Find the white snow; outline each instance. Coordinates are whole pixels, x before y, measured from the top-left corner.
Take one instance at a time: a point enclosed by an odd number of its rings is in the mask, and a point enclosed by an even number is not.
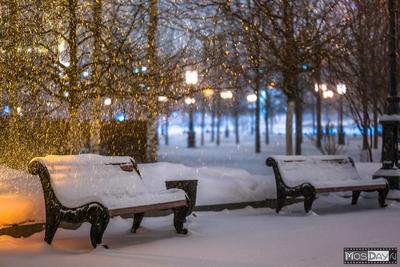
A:
[[[0,228],[3,226],[15,224],[19,224],[36,221],[44,221],[44,202],[42,188],[39,180],[37,177],[30,175],[26,172],[14,170],[1,165],[0,166]]]
[[[134,266],[153,267],[157,266],[190,267],[204,266],[233,267],[256,267],[272,266],[277,267],[296,266],[300,267],[319,266],[343,266],[343,247],[399,247],[400,234],[398,230],[398,223],[400,219],[400,204],[392,201],[386,209],[379,208],[376,199],[363,199],[356,207],[349,204],[350,200],[333,195],[315,201],[314,212],[305,214],[301,203],[284,208],[278,216],[272,209],[255,209],[249,208],[233,211],[211,212],[196,212],[197,217],[189,216],[187,225],[190,232],[185,236],[175,234],[171,224],[172,216],[153,218],[144,218],[142,225],[137,234],[130,234],[132,219],[112,219],[105,233],[103,241],[110,249],[99,248],[92,250],[89,238],[90,225],[86,224],[76,231],[59,229],[51,247],[43,242],[44,232],[38,233],[27,239],[16,239],[5,236],[0,236],[0,266],[31,267],[109,266],[118,267]]]
[[[241,169],[222,167],[189,167],[182,164],[159,162],[160,163],[139,164],[139,168],[146,186],[157,192],[165,192],[165,181],[170,180],[198,179],[197,205],[204,205],[257,201],[275,197],[275,184],[272,176],[252,175]],[[29,221],[44,222],[44,204],[43,195],[39,178],[28,174],[24,172],[14,171],[0,165],[1,180],[0,187],[5,189],[0,192],[0,209],[8,209],[9,216],[1,218],[2,225],[9,224],[19,224]],[[99,173],[100,166],[92,167],[93,173],[87,173],[83,180],[78,182],[78,172],[69,170],[74,175],[69,175],[68,182],[61,184],[65,177],[56,177],[55,181],[62,189],[57,192],[57,196],[62,198],[63,203],[75,206],[86,201],[111,201],[110,205],[117,201],[126,202],[120,199],[115,190],[120,190],[120,194],[128,194],[122,181],[133,179],[137,179],[136,188],[143,182],[132,172],[122,172],[118,177],[104,179],[100,178],[107,174],[107,170],[103,170]],[[12,209],[6,196],[12,193],[12,198],[17,199],[23,205],[28,207],[34,214],[20,212],[16,209]],[[107,168],[111,167],[120,173],[119,166],[106,166]],[[101,175],[93,182],[94,173]],[[88,197],[89,192],[98,194]],[[136,203],[140,203],[141,199],[135,199]],[[54,170],[55,166],[52,166],[49,170]],[[99,187],[100,182],[105,187]],[[125,182],[130,185],[132,181]],[[30,186],[25,185],[30,181]],[[114,197],[118,200],[109,199]],[[151,199],[144,199],[150,202]],[[83,175],[84,171],[79,173]],[[99,196],[105,198],[103,200]]]
[[[185,236],[175,234],[171,216],[149,218],[145,217],[137,234],[130,234],[132,219],[113,218],[102,239],[111,249],[99,248],[92,250],[89,239],[90,225],[85,223],[76,231],[59,229],[51,247],[43,242],[44,231],[27,238],[16,239],[8,236],[0,236],[0,266],[58,267],[83,266],[188,266],[247,266],[341,266],[343,262],[343,247],[399,247],[400,233],[398,229],[400,218],[400,202],[388,200],[388,208],[379,208],[376,192],[362,194],[357,205],[351,206],[351,199],[338,194],[319,194],[309,215],[304,213],[303,203],[287,206],[277,215],[274,210],[266,208],[216,212],[198,212],[188,218],[187,227],[190,233]],[[275,184],[272,169],[265,165],[266,156],[284,153],[284,136],[273,136],[269,146],[262,145],[262,153],[254,154],[253,140],[247,137],[237,146],[229,139],[223,139],[220,148],[211,143],[193,150],[185,148],[186,139],[174,136],[169,147],[160,146],[160,163],[138,165],[145,184],[157,191],[165,189],[164,180],[189,179],[199,179],[197,205],[214,204],[258,200],[276,197]],[[0,211],[0,218],[3,224],[21,223],[34,220],[43,221],[43,195],[39,179],[24,172],[14,171],[0,165],[0,209],[7,207],[8,217]],[[381,167],[380,163],[355,163],[361,177],[370,178]],[[352,140],[345,153],[357,161],[360,147],[357,140]],[[318,151],[305,137],[303,149],[304,155],[318,155]],[[389,196],[400,192],[391,190]],[[20,203],[17,210],[14,203]]]
[[[185,200],[185,191],[178,189],[170,189],[168,190],[164,188],[157,190],[145,184],[135,171],[129,172],[122,169],[119,164],[130,164],[130,157],[109,157],[92,154],[83,154],[81,155],[57,156],[49,156],[33,159],[32,161],[37,160],[43,163],[49,171],[51,183],[57,197],[64,206],[71,207],[76,207],[94,201],[101,203],[110,209],[141,206],[176,201],[181,200]]]
[[[382,178],[381,179],[361,178],[357,171],[353,166],[348,157],[342,156],[270,156],[278,162],[278,167],[285,183],[289,186],[294,187],[304,183],[310,183],[317,188],[324,188],[348,186],[369,185],[386,185],[386,180]]]

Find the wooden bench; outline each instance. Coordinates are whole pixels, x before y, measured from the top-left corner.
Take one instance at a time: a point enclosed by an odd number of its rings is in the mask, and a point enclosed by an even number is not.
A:
[[[266,165],[272,167],[274,172],[277,191],[277,201],[276,210],[277,214],[283,207],[287,197],[304,197],[304,207],[306,212],[311,210],[313,201],[316,199],[316,193],[352,191],[352,205],[356,204],[361,191],[379,191],[379,203],[381,207],[385,207],[385,201],[388,191],[388,186],[386,180],[382,179],[378,179],[374,180],[360,177],[351,158],[344,156],[269,156],[266,161]]]
[[[131,232],[136,232],[140,225],[145,212],[156,210],[172,209],[174,213],[174,225],[177,233],[186,235],[187,231],[183,225],[190,209],[190,202],[185,192],[180,189],[171,189],[160,191],[151,190],[143,181],[134,159],[129,157],[108,157],[89,154],[67,156],[50,156],[35,158],[31,161],[28,168],[30,173],[34,175],[39,175],[43,189],[46,213],[45,242],[51,244],[58,227],[68,228],[72,226],[76,229],[83,221],[91,224],[90,236],[91,244],[95,247],[102,242],[102,238],[111,217],[118,216],[130,216],[134,218]]]

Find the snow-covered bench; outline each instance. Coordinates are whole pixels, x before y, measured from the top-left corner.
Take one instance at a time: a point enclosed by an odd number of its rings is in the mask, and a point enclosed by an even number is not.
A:
[[[45,241],[50,245],[59,226],[66,228],[86,222],[91,223],[90,239],[93,247],[102,242],[102,237],[110,218],[116,216],[130,216],[134,218],[132,232],[136,232],[141,222],[145,212],[154,210],[173,209],[174,215],[174,225],[177,233],[186,234],[188,230],[183,227],[190,204],[184,191],[180,189],[171,189],[160,191],[154,191],[143,183],[141,175],[133,158],[127,157],[109,157],[91,154],[84,154],[80,155],[60,156],[50,156],[34,158],[30,163],[28,168],[30,173],[34,175],[39,175],[43,189],[44,195],[46,212]]]
[[[360,177],[351,158],[344,156],[271,156],[266,159],[266,164],[274,169],[277,191],[277,199],[276,212],[279,212],[284,205],[286,197],[304,197],[304,207],[306,212],[311,210],[314,199],[315,201],[316,193],[352,191],[352,205],[356,204],[361,191],[379,191],[379,203],[381,207],[385,207],[385,201],[388,191],[388,186],[386,180],[382,179],[373,180],[370,178]]]

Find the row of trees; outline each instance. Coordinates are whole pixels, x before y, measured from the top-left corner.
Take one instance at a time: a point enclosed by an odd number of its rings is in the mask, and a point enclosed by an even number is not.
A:
[[[321,113],[321,94],[314,91],[314,83],[327,82],[333,84],[344,82],[348,88],[347,100],[352,114],[364,137],[363,148],[368,150],[371,146],[368,137],[370,126],[374,126],[374,147],[378,141],[378,116],[382,111],[387,92],[386,57],[387,19],[386,0],[340,0],[229,0],[182,1],[164,0],[135,1],[125,0],[70,0],[64,1],[0,0],[0,103],[7,104],[11,110],[8,130],[14,138],[6,151],[13,151],[18,140],[18,129],[14,129],[21,114],[27,117],[63,117],[68,119],[68,153],[78,153],[82,147],[80,125],[83,119],[90,122],[90,150],[96,152],[98,148],[103,97],[112,96],[129,105],[132,118],[147,120],[147,161],[155,161],[157,154],[156,125],[159,112],[158,95],[178,100],[209,87],[217,91],[228,89],[235,91],[235,102],[238,106],[246,93],[251,89],[258,97],[262,88],[273,80],[287,97],[286,154],[301,154],[303,108],[307,95],[314,94],[317,100],[317,146],[322,136]],[[261,104],[260,96],[256,102],[256,127],[255,150],[260,153],[260,108],[264,104],[271,115],[271,105],[267,90],[266,102]],[[198,86],[190,88],[184,85],[184,72],[188,69],[196,69],[201,77]],[[293,115],[296,123],[294,147],[292,141]],[[210,102],[218,106],[219,97]]]
[[[225,77],[229,77],[230,72],[239,79],[228,78],[240,83],[239,89],[250,85],[258,96],[263,84],[274,80],[287,97],[286,122],[286,154],[301,154],[303,106],[309,94],[315,94],[317,110],[317,136],[316,145],[321,146],[322,131],[321,118],[321,91],[314,91],[314,84],[324,82],[333,87],[338,83],[345,83],[348,89],[346,96],[348,107],[363,136],[362,148],[367,151],[370,161],[372,158],[371,147],[378,148],[378,116],[382,113],[388,89],[387,60],[387,1],[378,0],[368,1],[329,0],[323,1],[308,0],[294,1],[285,0],[279,1],[244,1],[240,0],[224,1],[211,0],[204,4],[197,4],[197,8],[213,6],[221,12],[220,34],[226,38],[220,38],[227,44],[220,53],[226,66]],[[256,115],[256,152],[260,152],[259,111],[261,102],[257,100]],[[236,66],[228,55],[233,55],[243,68],[238,70],[231,68]],[[292,141],[293,115],[296,123],[294,148]],[[369,141],[368,135],[374,135],[373,142]]]
[[[83,119],[90,120],[90,150],[98,151],[101,98],[108,96],[131,102],[134,116],[148,121],[147,148],[147,158],[150,162],[156,159],[156,137],[157,95],[180,95],[184,93],[174,87],[182,78],[182,68],[189,64],[187,46],[193,42],[186,34],[183,42],[175,42],[175,38],[180,35],[169,21],[175,11],[174,2],[142,1],[110,1],[104,0],[82,1],[78,0],[58,1],[29,1],[6,0],[0,2],[0,83],[2,103],[10,108],[10,126],[7,130],[14,139],[9,141],[10,147],[6,151],[13,151],[18,144],[18,130],[14,128],[20,116],[50,118],[54,116],[61,116],[68,119],[68,153],[78,153],[82,147],[82,133],[80,125]]]

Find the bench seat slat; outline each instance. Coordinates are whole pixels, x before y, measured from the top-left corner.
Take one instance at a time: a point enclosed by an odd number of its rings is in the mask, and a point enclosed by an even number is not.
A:
[[[109,210],[110,216],[112,217],[124,215],[128,215],[137,213],[141,213],[150,211],[168,209],[185,206],[187,205],[187,201],[185,200],[179,200],[177,201],[169,202],[165,203],[155,204],[141,206],[113,209]]]
[[[374,185],[367,185],[351,186],[333,187],[315,188],[316,193],[334,192],[356,191],[373,190],[381,189],[385,189],[386,188],[386,184],[378,184]]]

